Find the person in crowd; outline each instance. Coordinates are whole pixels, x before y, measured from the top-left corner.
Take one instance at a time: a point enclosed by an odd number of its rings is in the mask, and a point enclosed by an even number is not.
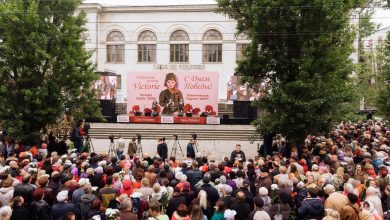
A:
[[[48,203],[44,200],[44,196],[45,190],[42,188],[37,188],[33,193],[33,197],[34,201],[30,204],[30,208],[29,208],[31,212],[30,217],[31,215],[31,219],[36,220],[50,220],[51,218],[51,209]]]
[[[59,192],[56,197],[58,202],[59,203],[53,204],[51,212],[52,220],[61,220],[65,214],[70,212],[78,215],[79,213],[76,207],[73,203],[68,203],[68,193],[70,193],[66,190]]]
[[[13,182],[13,178],[10,176],[6,176],[8,177],[1,182],[0,195],[0,202],[2,206],[4,206],[8,205],[11,201],[13,197],[14,191]]]
[[[191,185],[191,190],[195,191],[196,190],[195,185],[201,180],[203,175],[201,170],[199,170],[199,166],[197,161],[193,161],[192,164],[192,169],[191,169],[186,172],[186,176],[188,177],[188,181]]]
[[[357,205],[358,199],[358,198],[355,194],[351,193],[349,193],[347,194],[348,200],[348,205],[345,206],[341,209],[340,214],[340,220],[348,220],[359,219],[359,213],[360,208],[358,204]]]
[[[129,141],[127,154],[129,155],[130,159],[134,159],[132,158],[136,155],[137,151],[137,146],[136,139],[134,136],[131,141],[130,143]]]
[[[155,200],[151,200],[149,204],[150,212],[151,216],[156,219],[159,220],[169,220],[169,219],[168,215],[162,214],[160,211],[160,204],[159,202]]]
[[[132,220],[136,220],[138,219],[137,215],[132,212],[132,202],[130,198],[128,197],[127,197],[121,201],[119,206],[120,208],[120,213],[121,219]]]
[[[182,196],[179,188],[175,187],[174,189],[173,196],[169,202],[167,208],[167,212],[168,216],[172,216],[173,214],[177,209],[180,204],[186,204],[186,198],[183,196]],[[187,206],[186,207],[187,209]]]
[[[186,148],[187,149],[186,153],[187,157],[191,159],[195,159],[196,154],[195,156],[194,144],[196,143],[196,140],[191,140],[188,144]]]
[[[159,138],[158,141],[157,150],[157,154],[165,161],[168,157],[168,147],[165,141],[165,138]]]
[[[208,217],[205,215],[204,215],[200,206],[201,205],[195,204],[191,207],[191,211],[190,216],[191,220],[208,220]]]
[[[241,146],[242,145],[238,144],[237,143],[236,148],[231,154],[230,159],[232,161],[238,161],[245,162],[246,160],[245,153],[241,150]]]
[[[221,201],[217,201],[215,208],[215,211],[211,219],[212,220],[224,220],[224,213],[226,209],[224,202],[220,200]]]
[[[256,197],[254,201],[255,205],[255,209],[249,214],[248,219],[251,220],[271,220],[271,218],[268,213],[268,212],[263,209],[264,203],[262,198],[258,197]]]
[[[235,204],[231,207],[237,212],[237,215],[235,217],[236,220],[246,220],[252,209],[251,210],[250,204],[249,204],[244,200],[246,199],[245,194],[245,193],[241,191],[239,192],[238,192],[236,196],[237,200]]]
[[[94,194],[92,193],[92,189],[91,185],[87,183],[82,189],[84,190],[84,194],[80,197],[80,202],[78,207],[80,211],[80,214],[82,218],[82,220],[84,220],[88,219],[90,212],[91,211],[93,206],[93,202],[96,198]]]
[[[70,136],[70,139],[73,143],[78,153],[80,153],[82,152],[83,144],[83,131],[82,133],[83,123],[84,123],[82,119],[80,119],[76,124],[76,125],[73,129]]]
[[[180,203],[177,208],[175,212],[173,214],[171,220],[191,220],[191,218],[188,213],[189,213],[188,207],[183,203]]]
[[[324,207],[322,202],[320,198],[318,198],[318,190],[315,188],[309,188],[308,191],[308,197],[302,202],[301,206],[298,210],[298,216],[302,219],[315,219],[319,220],[323,218],[324,216]]]
[[[124,151],[126,145],[126,141],[125,140],[122,136],[123,135],[119,135],[118,137],[116,150],[117,157],[120,158],[122,155]]]
[[[13,211],[12,213],[11,220],[21,220],[28,219],[30,214],[30,210],[26,207],[26,205],[22,196],[17,196],[13,198],[11,207]]]
[[[283,192],[278,195],[279,201],[271,206],[269,211],[270,215],[273,219],[277,219],[288,220],[291,212],[291,208],[289,204],[291,203],[291,199],[290,195],[285,192]]]
[[[115,199],[116,195],[117,197],[118,191],[114,189],[113,189],[112,185],[113,181],[112,176],[108,176],[106,179],[106,186],[103,188],[99,190],[100,198],[102,202],[102,206],[107,208],[110,201],[110,200]]]

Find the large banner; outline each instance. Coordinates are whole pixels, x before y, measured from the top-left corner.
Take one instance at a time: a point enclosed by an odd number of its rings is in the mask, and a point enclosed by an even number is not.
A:
[[[134,112],[138,110],[140,112],[147,112],[153,108],[153,103],[158,105],[159,112],[164,115],[169,114],[177,115],[181,111],[185,113],[191,113],[195,115],[201,114],[203,112],[207,112],[208,115],[216,115],[218,112],[218,88],[219,82],[218,73],[214,72],[186,72],[128,72],[127,111],[130,112]]]

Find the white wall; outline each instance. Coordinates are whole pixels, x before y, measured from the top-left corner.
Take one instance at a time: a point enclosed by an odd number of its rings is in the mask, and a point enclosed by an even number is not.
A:
[[[209,9],[196,10],[188,11],[188,6],[183,7],[183,10],[177,9],[169,11],[161,7],[154,7],[150,10],[134,10],[133,6],[127,12],[126,7],[118,12],[118,8],[105,8],[96,4],[93,6],[82,5],[82,9],[87,11],[88,15],[88,26],[90,41],[87,42],[86,48],[91,49],[96,49],[92,61],[97,63],[97,71],[110,70],[122,76],[122,92],[127,97],[127,76],[128,72],[140,72],[161,71],[154,69],[154,64],[145,64],[137,63],[137,40],[138,34],[147,29],[153,31],[157,37],[157,45],[156,64],[170,64],[169,59],[169,36],[174,30],[181,29],[185,30],[189,35],[190,40],[189,53],[189,64],[194,65],[202,65],[202,35],[209,29],[216,29],[221,32],[223,39],[223,48],[222,63],[212,64],[205,64],[205,68],[201,71],[214,71],[219,73],[219,100],[226,100],[227,89],[226,86],[228,77],[232,75],[235,71],[236,63],[236,47],[235,34],[236,22],[216,13],[208,6]],[[125,36],[125,62],[120,64],[106,63],[106,46],[105,42],[107,34],[113,30],[120,30]],[[200,71],[196,69],[192,71]]]

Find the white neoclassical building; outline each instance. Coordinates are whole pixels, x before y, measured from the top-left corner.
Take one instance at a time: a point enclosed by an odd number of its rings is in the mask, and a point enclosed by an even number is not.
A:
[[[85,48],[95,51],[92,58],[95,63],[98,71],[108,71],[113,72],[120,76],[119,91],[126,99],[127,89],[127,78],[129,73],[136,72],[181,71],[179,70],[192,71],[219,72],[219,91],[218,98],[220,102],[226,101],[227,93],[227,79],[234,74],[237,60],[242,56],[242,51],[249,42],[243,35],[236,36],[236,22],[222,15],[215,12],[217,6],[214,0],[133,0],[129,1],[119,0],[113,1],[109,4],[105,4],[102,0],[87,0],[78,8],[87,12],[87,18],[88,40]]]

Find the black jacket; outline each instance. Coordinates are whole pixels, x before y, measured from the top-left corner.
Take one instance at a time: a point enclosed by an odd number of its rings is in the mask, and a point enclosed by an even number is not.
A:
[[[219,195],[217,189],[212,186],[209,184],[204,184],[201,186],[201,190],[204,190],[206,192],[208,201],[210,202],[211,207],[214,207],[216,203],[219,199]]]
[[[32,198],[32,194],[35,189],[32,185],[28,183],[27,184],[21,183],[23,184],[19,184],[15,186],[14,187],[14,197],[18,196],[22,196],[26,205],[30,205],[33,199]]]
[[[50,207],[47,203],[47,202],[40,200],[42,201],[34,201],[30,204],[30,208],[31,214],[29,219],[34,220],[51,220]]]
[[[186,204],[186,198],[180,195],[176,196],[173,196],[169,201],[167,208],[167,215],[171,218],[173,214],[176,210],[177,208],[181,203]]]
[[[231,154],[231,161],[236,161],[234,160],[239,159],[243,162],[247,161],[246,160],[245,153],[242,151],[241,150],[238,154],[236,150],[234,150]]]
[[[75,214],[77,216],[79,216],[79,212],[75,205],[71,203],[64,202],[60,202],[60,203],[55,204],[52,206],[52,210],[51,214],[52,216],[52,220],[62,220],[66,213],[71,212]]]
[[[12,213],[11,220],[25,220],[29,219],[30,212],[28,208],[24,206],[18,206],[14,208]]]
[[[166,143],[164,142],[159,144],[158,144],[157,148],[157,152],[159,156],[165,160],[166,158],[167,160],[168,154],[168,148]]]
[[[251,210],[250,206],[247,202],[243,201],[237,201],[232,207],[237,213],[235,217],[235,220],[247,220],[247,218],[252,210]]]

